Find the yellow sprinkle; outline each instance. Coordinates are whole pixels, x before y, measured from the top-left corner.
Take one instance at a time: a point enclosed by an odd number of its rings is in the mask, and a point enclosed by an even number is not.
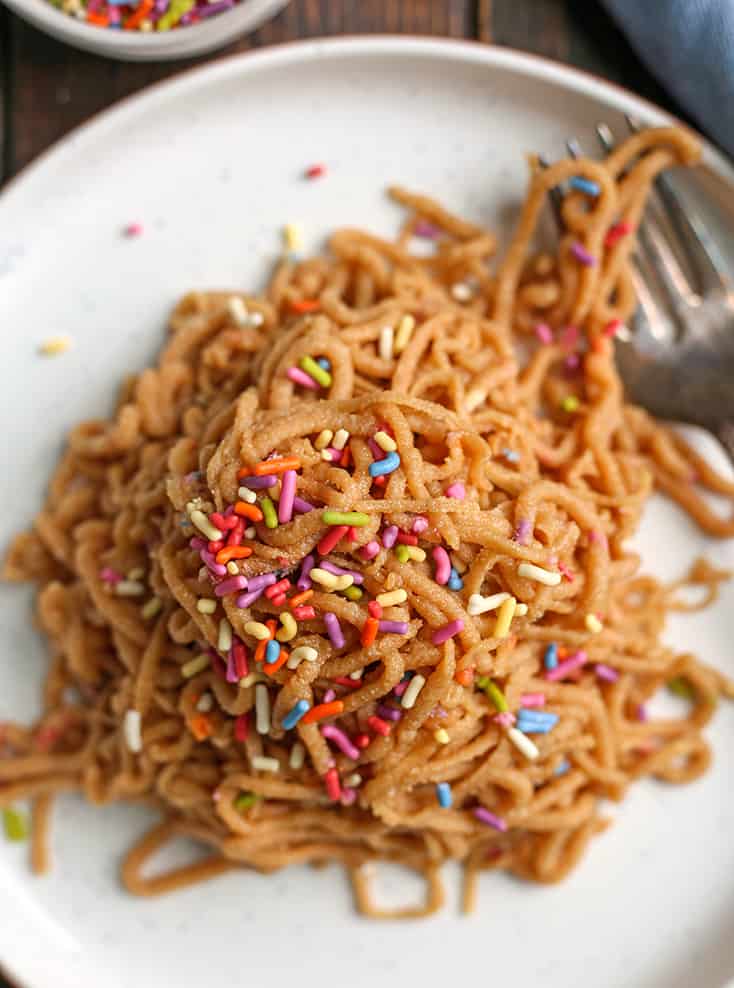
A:
[[[226,618],[222,618],[219,623],[217,647],[219,651],[224,653],[229,651],[232,646],[232,639],[233,637],[232,628],[229,622]]]
[[[585,625],[588,631],[594,634],[600,633],[603,629],[603,624],[594,614],[590,613],[585,616]]]
[[[397,444],[393,438],[387,433],[381,430],[374,434],[374,439],[377,444],[383,451],[390,452],[398,450]]]
[[[525,616],[528,612],[528,607],[526,603],[518,602],[516,607],[515,614],[516,617],[520,617]]]
[[[322,450],[329,446],[333,438],[334,434],[332,430],[324,429],[319,434],[314,443],[315,450]]]
[[[48,338],[39,345],[39,353],[44,356],[54,356],[62,354],[71,347],[72,341],[70,336],[65,335]]]
[[[336,577],[336,581],[333,588],[338,591],[342,591],[352,586],[354,582],[354,577],[348,574],[344,574]]]
[[[248,676],[241,678],[238,685],[242,688],[248,688],[259,683],[263,683],[267,684],[270,680],[257,670],[248,674]]]
[[[294,648],[287,662],[287,668],[292,669],[297,668],[301,661],[314,662],[318,660],[318,652],[316,648],[304,645]]]
[[[141,607],[141,615],[144,620],[148,620],[156,616],[162,608],[162,601],[157,597],[152,597]]]
[[[387,607],[404,603],[407,599],[407,593],[402,587],[388,592],[380,594],[376,597],[377,603],[384,607]]]
[[[398,354],[402,352],[409,342],[416,325],[414,317],[408,314],[402,318],[398,326],[394,341],[394,353]]]
[[[181,668],[181,672],[184,678],[191,678],[209,667],[210,663],[210,658],[206,654],[202,654],[185,663]]]
[[[284,243],[288,251],[294,251],[299,250],[302,246],[302,233],[299,226],[293,223],[289,223],[284,226],[283,235]]]
[[[568,413],[572,413],[578,410],[580,402],[578,398],[574,395],[568,395],[561,402],[561,408]]]
[[[329,572],[318,567],[312,569],[309,573],[311,579],[321,585],[329,589],[335,589],[337,581],[337,576]]]
[[[244,631],[259,640],[267,640],[271,637],[270,632],[266,625],[260,622],[254,621],[249,621],[244,626]]]
[[[216,611],[217,603],[215,599],[209,598],[199,598],[196,605],[198,613],[207,614],[212,614]]]
[[[281,642],[287,642],[292,640],[296,635],[298,631],[297,624],[293,615],[288,612],[283,612],[280,617],[282,628],[276,634],[276,639]]]
[[[223,533],[212,524],[204,513],[199,509],[194,509],[189,516],[192,523],[206,536],[209,541],[218,541],[222,539]]]
[[[135,567],[128,572],[126,576],[128,580],[135,581],[142,580],[145,575],[145,569],[142,567]]]
[[[291,769],[298,770],[303,767],[305,756],[305,746],[299,741],[292,746],[289,757],[289,766]]]
[[[503,638],[508,634],[512,620],[514,616],[517,604],[516,598],[511,596],[501,604],[497,616],[493,636],[496,638]]]
[[[407,552],[407,558],[412,560],[421,562],[426,559],[426,553],[422,548],[414,546],[406,546]]]
[[[244,301],[239,296],[230,296],[227,301],[227,312],[237,326],[244,327],[248,325],[249,317]]]
[[[440,744],[445,745],[450,742],[450,737],[448,733],[445,728],[438,728],[434,733],[434,737],[436,741]]]
[[[234,575],[239,575],[239,569],[237,563],[232,560],[227,563],[226,568],[229,574]]]
[[[141,582],[133,580],[120,580],[115,586],[115,593],[119,596],[127,597],[130,596],[140,596],[144,594],[145,588]]]

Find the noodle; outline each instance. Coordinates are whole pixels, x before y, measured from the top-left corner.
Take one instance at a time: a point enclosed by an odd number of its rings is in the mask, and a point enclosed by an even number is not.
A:
[[[624,549],[654,485],[674,499],[711,535],[731,536],[734,522],[713,515],[701,490],[733,496],[734,484],[715,474],[679,437],[624,401],[607,326],[630,316],[635,305],[628,262],[633,236],[609,237],[621,223],[638,224],[652,181],[662,168],[697,160],[697,143],[681,130],[660,129],[635,136],[605,161],[571,160],[532,173],[528,197],[510,245],[494,271],[495,238],[423,196],[391,190],[409,214],[396,243],[351,229],[334,233],[329,255],[279,265],[265,297],[192,293],[179,302],[158,364],[124,383],[113,419],[83,423],[72,432],[34,527],[16,538],[6,558],[6,577],[38,584],[38,618],[52,652],[41,717],[33,727],[3,724],[0,800],[33,799],[33,867],[48,868],[47,830],[54,794],[77,789],[93,803],[141,799],[159,810],[163,820],[127,853],[121,879],[133,894],[152,896],[242,866],[269,872],[291,863],[341,861],[351,874],[358,909],[375,917],[426,915],[442,906],[440,864],[454,858],[466,867],[465,906],[471,907],[480,870],[500,868],[542,883],[564,878],[603,828],[600,799],[622,800],[631,781],[645,775],[685,783],[705,772],[711,755],[701,732],[731,684],[716,671],[660,643],[666,610],[695,608],[680,595],[685,582],[702,588],[705,605],[727,575],[699,562],[688,579],[667,588],[638,572],[639,559]],[[365,867],[376,859],[400,863],[426,876],[425,904],[392,912],[374,904]],[[575,174],[597,185],[598,196],[568,191],[558,254],[534,253],[533,240],[548,191]],[[210,848],[205,859],[149,879],[143,869],[160,848],[183,836]],[[647,719],[643,705],[670,680],[686,695],[690,710],[679,719]],[[411,253],[411,239],[429,226],[434,250],[426,257]]]

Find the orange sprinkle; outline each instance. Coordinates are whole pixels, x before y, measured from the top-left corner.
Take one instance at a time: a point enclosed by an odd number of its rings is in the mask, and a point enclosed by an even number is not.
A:
[[[314,723],[328,717],[336,716],[342,713],[344,709],[344,703],[340,700],[336,700],[331,702],[316,705],[307,712],[302,719],[302,723]]]
[[[346,446],[342,453],[340,465],[343,469],[349,467],[351,460],[351,451],[350,446]]]
[[[197,741],[201,741],[205,740],[213,734],[213,726],[211,721],[205,714],[197,714],[189,720],[189,729]]]
[[[272,663],[265,663],[263,667],[265,674],[271,677],[288,661],[289,653],[286,649],[281,647],[279,655],[276,661]]]
[[[309,588],[293,596],[288,602],[290,607],[293,608],[297,607],[309,600],[314,594],[314,589]]]
[[[125,30],[134,30],[138,28],[141,22],[146,19],[153,9],[154,5],[154,0],[141,0],[141,1],[135,12],[124,22],[123,26]]]
[[[237,515],[244,517],[255,522],[260,522],[263,518],[263,514],[261,510],[257,505],[248,503],[243,501],[237,501],[234,506],[234,510]]]
[[[292,455],[287,457],[280,457],[271,459],[257,464],[252,471],[253,476],[266,476],[284,472],[290,470],[298,470],[301,466],[300,458]],[[250,475],[248,470],[239,471],[244,476]]]
[[[465,668],[459,669],[455,672],[454,680],[460,684],[460,685],[468,687],[472,685],[474,680],[475,671],[473,665]]]
[[[361,643],[364,648],[368,647],[374,643],[379,626],[379,621],[371,616],[366,619],[361,634]]]
[[[259,663],[263,663],[265,658],[265,652],[268,642],[275,637],[276,625],[276,621],[272,620],[265,621],[265,623],[270,633],[270,637],[268,639],[260,640],[255,648],[254,657],[255,662]]]
[[[219,551],[216,556],[216,562],[220,565],[224,565],[231,560],[236,559],[245,559],[252,555],[253,550],[247,546],[227,546]]]
[[[109,24],[109,14],[98,13],[88,10],[86,18],[86,23],[94,24],[98,26],[107,27]]]
[[[319,300],[313,299],[315,300],[299,300],[301,301],[292,300],[290,304],[292,311],[298,314],[304,314],[320,310],[321,304]]]

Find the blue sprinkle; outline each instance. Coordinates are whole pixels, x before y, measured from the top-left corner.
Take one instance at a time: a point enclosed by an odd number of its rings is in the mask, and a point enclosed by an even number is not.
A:
[[[464,583],[454,567],[452,567],[450,573],[447,585],[450,590],[458,591],[463,589]]]
[[[549,670],[556,668],[558,664],[558,650],[555,642],[551,642],[546,649],[544,656],[544,664],[546,669]]]
[[[570,763],[565,759],[563,759],[554,771],[554,776],[561,776],[568,772],[570,768]]]
[[[376,477],[389,474],[393,472],[400,466],[401,460],[399,455],[395,450],[387,453],[383,459],[375,461],[369,465],[369,472],[372,477]]]
[[[525,708],[521,708],[518,712],[518,721],[522,721],[528,723],[553,726],[558,722],[559,718],[558,714],[547,712],[543,712]]]
[[[443,782],[436,784],[436,793],[439,803],[442,808],[450,808],[452,805],[452,794],[450,784],[446,782]]]
[[[272,664],[276,662],[280,654],[281,648],[280,643],[274,639],[272,639],[266,644],[265,657],[266,664]]]
[[[550,732],[552,728],[552,725],[544,724],[539,724],[532,722],[527,722],[522,719],[518,719],[516,726],[518,730],[525,734],[546,734]]]
[[[581,176],[574,176],[568,180],[569,186],[585,193],[591,196],[598,196],[600,193],[600,188],[597,183]]]
[[[502,449],[502,455],[510,462],[514,463],[520,461],[520,454],[514,450],[508,448]]]
[[[290,730],[296,725],[309,709],[309,703],[304,698],[297,702],[283,719],[282,724],[283,729]]]
[[[319,366],[326,371],[330,372],[332,367],[331,363],[328,358],[324,357],[318,357],[316,361]]]

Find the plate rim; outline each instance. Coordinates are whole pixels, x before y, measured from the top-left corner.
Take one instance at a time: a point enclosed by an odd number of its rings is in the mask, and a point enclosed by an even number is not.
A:
[[[696,135],[702,141],[705,165],[734,189],[734,167],[724,154],[694,128],[654,103],[617,84],[586,71],[562,64],[546,57],[471,40],[381,34],[366,36],[352,35],[294,41],[229,55],[210,63],[185,70],[174,77],[149,85],[139,92],[123,98],[71,130],[8,180],[0,191],[0,217],[9,210],[23,207],[24,200],[47,170],[63,163],[65,156],[82,153],[87,146],[144,112],[151,101],[173,99],[214,80],[251,76],[275,66],[283,67],[322,58],[391,56],[395,58],[413,55],[472,64],[524,76],[537,82],[549,81],[574,92],[607,103],[617,109],[637,114],[654,123],[677,123]],[[0,958],[0,975],[19,988],[40,988],[38,963],[33,952]],[[49,942],[47,938],[43,948],[51,955],[71,963],[84,962],[72,945]],[[28,913],[19,905],[16,921]],[[9,921],[7,932],[12,935],[13,923]],[[0,889],[5,884],[0,871]]]

